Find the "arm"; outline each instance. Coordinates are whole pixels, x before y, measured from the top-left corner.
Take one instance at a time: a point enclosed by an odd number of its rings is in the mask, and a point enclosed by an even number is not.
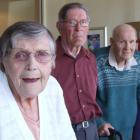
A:
[[[102,114],[102,116],[96,120],[97,122],[97,124],[99,136],[109,136],[110,135],[109,128],[115,129],[114,128],[110,123],[109,123],[104,120],[104,114]],[[103,105],[104,103],[103,104],[104,99],[103,96],[99,95],[99,90],[97,93],[97,103],[98,103],[100,107],[105,106]],[[102,110],[104,109],[102,108],[101,108]]]
[[[101,126],[99,126],[98,130],[99,136],[110,136],[109,128],[110,128],[114,129],[112,125],[108,123],[106,123],[102,124]]]

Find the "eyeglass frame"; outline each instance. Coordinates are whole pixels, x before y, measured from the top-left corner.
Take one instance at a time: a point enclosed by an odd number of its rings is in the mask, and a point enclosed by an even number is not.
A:
[[[70,19],[62,20],[59,22],[63,22],[70,23],[68,24],[72,27],[76,27],[79,23],[81,27],[88,27],[90,22],[90,19],[88,18],[86,19],[82,19],[79,21],[78,21],[74,19]],[[86,21],[87,23],[87,25],[85,26],[82,25],[83,21]],[[73,20],[75,23],[72,23]],[[73,24],[73,25],[72,26],[72,24]]]
[[[22,49],[18,49],[20,50],[14,53],[12,50],[16,50],[18,48],[14,48],[10,51],[12,52],[7,56],[10,56],[16,60],[16,62],[24,62],[28,61],[31,56],[32,53],[32,55],[35,59],[37,62],[42,63],[46,63],[50,61],[48,60],[51,60],[54,55],[50,53],[49,54],[47,50],[38,50],[35,52],[30,52],[26,50]],[[37,54],[38,53],[40,52],[43,53],[41,52],[45,53],[44,52],[46,53],[48,57],[45,61],[40,59]],[[26,58],[21,58],[17,59],[16,56],[17,55],[19,54],[17,53],[23,53],[20,55],[25,55]]]

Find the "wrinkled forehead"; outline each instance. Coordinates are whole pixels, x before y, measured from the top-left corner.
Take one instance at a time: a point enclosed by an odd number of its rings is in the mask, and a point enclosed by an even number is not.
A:
[[[123,25],[125,26],[121,26],[117,28],[114,30],[114,34],[113,35],[115,39],[122,38],[128,38],[133,39],[137,39],[137,34],[135,29],[128,25]]]
[[[137,39],[136,34],[133,32],[128,33],[130,32],[122,32],[118,35],[118,39],[120,40],[124,40],[133,41],[131,40],[136,41]]]
[[[36,50],[41,49],[46,50],[50,50],[48,38],[46,36],[38,37],[32,38],[34,37],[29,37],[23,36],[25,37],[21,36],[23,37],[18,37],[13,40],[13,48],[16,48],[30,50]]]

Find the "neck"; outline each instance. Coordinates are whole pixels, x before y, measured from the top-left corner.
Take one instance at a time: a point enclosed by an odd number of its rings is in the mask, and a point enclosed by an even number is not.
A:
[[[117,59],[119,60],[116,59],[116,60],[118,67],[122,67],[125,66],[126,62],[126,60],[121,60]]]
[[[79,53],[82,45],[68,44],[65,40],[61,40],[61,44],[66,52],[70,55],[74,57],[76,57]]]
[[[63,47],[67,53],[75,58],[79,53],[81,48],[81,46],[73,46],[75,47],[65,46],[63,44]]]
[[[22,107],[22,108],[26,110],[26,109],[30,109],[31,110],[35,108],[38,104],[38,99],[36,98],[32,98],[34,99],[22,99],[24,100],[20,99],[21,100],[17,101]]]
[[[39,119],[39,113],[38,102],[38,98],[37,97],[35,98],[31,98],[25,99],[19,96],[15,95],[14,96],[20,109],[23,114],[26,114],[24,115],[31,119],[35,121],[38,121]]]
[[[81,47],[75,47],[71,49],[67,48],[68,53],[74,57],[75,57],[79,54]]]

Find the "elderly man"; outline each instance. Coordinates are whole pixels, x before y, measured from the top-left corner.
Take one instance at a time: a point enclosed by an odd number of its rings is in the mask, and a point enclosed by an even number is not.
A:
[[[136,41],[137,39],[136,30],[131,26],[127,24],[122,24],[124,25],[118,25],[113,31],[113,32],[112,36],[110,40],[111,46],[109,47],[103,48],[96,50],[95,51],[98,67],[98,77],[99,81],[98,86],[97,100],[103,112],[103,116],[99,119],[98,118],[99,133],[101,136],[104,135],[110,135],[108,128],[114,128],[121,132],[123,137],[123,140],[130,140],[132,137],[132,132],[134,124],[136,119],[137,109],[137,95],[140,83],[139,84],[140,76],[140,53],[136,52],[135,51],[137,47]]]
[[[89,27],[89,17],[87,13],[87,9],[83,5],[79,3],[70,3],[63,6],[59,12],[59,20],[57,23],[57,27],[59,31],[61,36],[57,40],[57,46],[56,67],[52,73],[56,78],[59,82],[64,92],[64,96],[66,105],[72,122],[72,125],[76,134],[78,140],[98,140],[98,136],[97,132],[95,119],[100,116],[101,112],[96,102],[97,77],[97,73],[95,56],[87,49],[84,48],[86,44],[88,31]]]
[[[72,128],[68,113],[63,99],[63,94],[62,90],[60,86],[54,77],[50,76],[51,71],[55,64],[55,44],[52,36],[48,29],[42,25],[34,22],[18,22],[12,25],[4,31],[1,37],[0,44],[0,57],[1,61],[0,82],[0,140],[76,140],[74,132]]]

